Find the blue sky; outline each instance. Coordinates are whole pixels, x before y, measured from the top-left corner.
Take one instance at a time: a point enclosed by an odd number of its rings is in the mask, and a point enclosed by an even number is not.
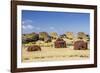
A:
[[[64,34],[66,32],[72,32],[76,33],[81,32],[86,32],[84,33],[89,34],[90,30],[90,14],[88,13],[83,13],[67,12],[52,12],[48,11],[50,12],[46,11],[34,11],[26,10],[22,10],[22,31],[23,33],[27,33],[36,32],[36,33],[41,32],[49,32],[47,33],[52,32],[57,32],[59,34]]]

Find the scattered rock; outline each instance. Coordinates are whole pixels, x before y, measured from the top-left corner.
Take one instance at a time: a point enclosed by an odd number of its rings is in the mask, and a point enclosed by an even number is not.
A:
[[[31,45],[33,46],[29,46],[27,49],[28,52],[37,51],[41,51],[41,47],[37,45]]]

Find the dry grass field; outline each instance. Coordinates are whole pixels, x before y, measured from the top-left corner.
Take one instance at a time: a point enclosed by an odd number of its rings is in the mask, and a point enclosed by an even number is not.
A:
[[[39,62],[44,61],[50,61],[65,60],[75,60],[88,59],[89,57],[89,50],[74,50],[72,49],[73,47],[68,48],[70,47],[66,48],[59,48],[45,47],[41,47],[42,51],[38,51],[28,52],[26,47],[22,47],[22,62],[37,62],[41,61]]]

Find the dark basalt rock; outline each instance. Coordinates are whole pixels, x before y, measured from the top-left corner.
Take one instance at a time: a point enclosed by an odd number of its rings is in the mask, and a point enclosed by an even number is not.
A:
[[[63,39],[59,38],[53,43],[55,44],[55,48],[66,48],[66,46],[67,48],[66,43]]]
[[[74,50],[86,50],[87,48],[87,42],[81,41],[76,41],[74,44]]]
[[[37,51],[41,51],[41,47],[37,45],[31,45],[33,46],[29,46],[27,49],[28,52]]]

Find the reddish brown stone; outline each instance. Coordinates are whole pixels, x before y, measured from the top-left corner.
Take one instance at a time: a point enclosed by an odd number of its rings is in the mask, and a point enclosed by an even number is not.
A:
[[[66,48],[66,43],[63,39],[59,38],[53,43],[55,44],[55,48]]]
[[[74,44],[74,50],[86,50],[87,48],[87,43],[83,41],[76,41]]]
[[[27,49],[28,52],[35,51],[41,51],[41,47],[37,45],[31,45],[33,46],[29,46]]]

